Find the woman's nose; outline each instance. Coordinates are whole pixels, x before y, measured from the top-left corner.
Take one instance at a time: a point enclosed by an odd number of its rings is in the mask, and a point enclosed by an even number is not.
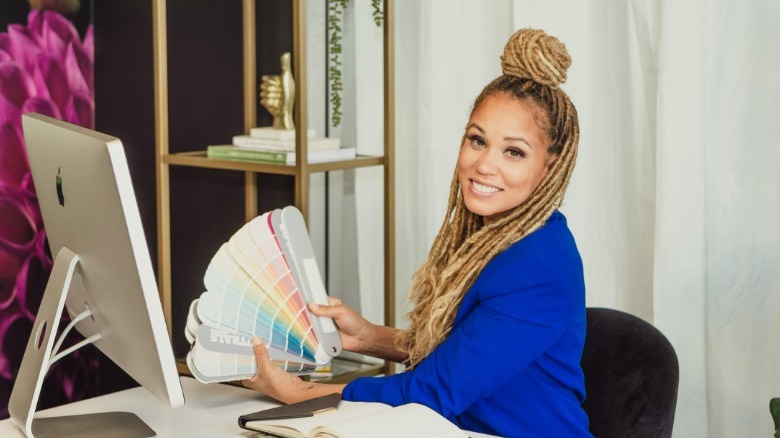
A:
[[[478,172],[485,174],[491,174],[495,172],[497,168],[497,163],[499,158],[498,154],[494,154],[489,150],[484,150],[480,155],[477,160],[476,164],[476,168]]]

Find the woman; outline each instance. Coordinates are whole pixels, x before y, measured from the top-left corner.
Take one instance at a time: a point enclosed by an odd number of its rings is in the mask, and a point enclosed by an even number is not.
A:
[[[489,83],[476,99],[463,139],[452,184],[446,219],[433,244],[429,257],[414,276],[410,298],[414,305],[409,329],[403,331],[371,324],[335,299],[327,306],[311,305],[313,314],[333,317],[341,332],[344,349],[408,364],[405,372],[385,377],[357,379],[345,386],[307,383],[272,366],[262,343],[255,347],[259,370],[245,385],[288,403],[341,391],[345,400],[382,402],[392,405],[414,402],[428,405],[464,429],[504,436],[589,436],[587,415],[583,412],[584,384],[580,363],[585,333],[584,285],[581,258],[563,215],[558,211],[574,165],[579,132],[576,110],[558,85],[564,81],[571,61],[563,43],[539,30],[521,29],[510,38],[501,57],[503,75]]]

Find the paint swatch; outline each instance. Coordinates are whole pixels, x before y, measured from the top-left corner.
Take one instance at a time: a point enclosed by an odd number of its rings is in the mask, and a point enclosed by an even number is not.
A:
[[[195,377],[206,382],[234,380],[250,377],[257,371],[250,341],[251,336],[260,337],[267,346],[271,359],[280,367],[290,372],[309,373],[325,365],[341,351],[340,337],[332,319],[311,315],[306,306],[309,301],[327,305],[327,298],[302,215],[294,206],[267,212],[247,223],[222,245],[210,262],[204,278],[205,292],[191,305],[185,333],[192,346],[186,362]]]

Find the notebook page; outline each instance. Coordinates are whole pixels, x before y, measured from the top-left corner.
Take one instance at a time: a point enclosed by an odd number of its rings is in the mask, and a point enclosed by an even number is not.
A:
[[[407,438],[465,438],[466,436],[458,427],[442,416],[428,407],[418,404],[406,404],[392,409],[386,410],[340,422],[331,422],[315,429],[310,436],[316,438],[336,437],[341,438],[360,438],[364,437],[381,438],[396,438],[400,436]]]
[[[342,400],[336,410],[327,412],[309,417],[290,419],[268,420],[263,421],[257,420],[247,422],[245,426],[247,428],[259,431],[266,431],[291,436],[297,435],[289,431],[296,430],[303,436],[308,436],[313,429],[320,425],[346,421],[356,417],[367,416],[382,411],[388,411],[393,409],[390,406],[380,403],[351,402]]]

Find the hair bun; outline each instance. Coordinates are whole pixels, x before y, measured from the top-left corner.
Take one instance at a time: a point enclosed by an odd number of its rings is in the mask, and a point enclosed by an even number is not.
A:
[[[555,37],[546,34],[543,30],[533,29],[520,29],[513,34],[505,45],[504,52],[501,58],[502,71],[506,75],[529,79],[548,86],[557,87],[566,81],[566,73],[571,64],[571,59],[564,44]]]

